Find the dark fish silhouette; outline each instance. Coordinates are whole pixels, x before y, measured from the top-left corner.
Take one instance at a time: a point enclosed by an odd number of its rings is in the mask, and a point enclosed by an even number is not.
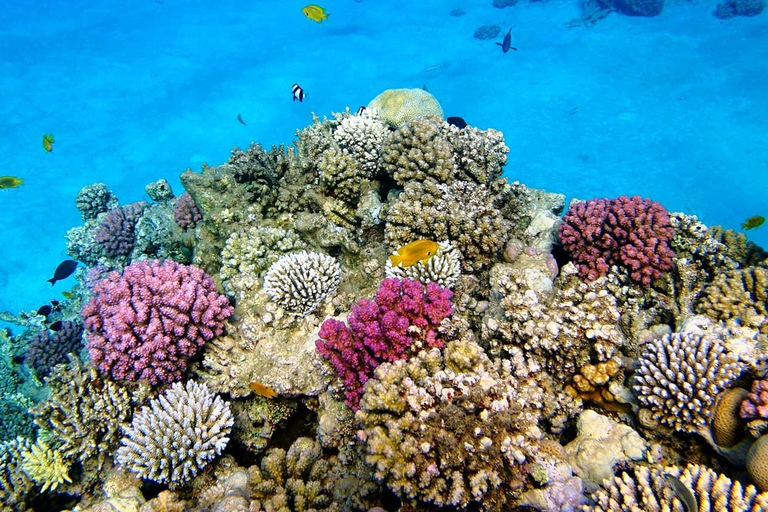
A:
[[[53,308],[53,310],[58,310],[58,308],[59,304],[60,304],[58,300],[51,300],[51,304]]]
[[[60,263],[56,269],[53,277],[46,281],[54,285],[57,281],[65,279],[72,275],[76,268],[78,264],[78,262],[74,260],[66,260]]]
[[[508,32],[505,36],[502,43],[498,43],[498,41],[496,44],[502,47],[503,53],[507,53],[510,49],[517,51],[517,47],[511,47],[511,32],[512,28],[510,28]]]
[[[60,320],[55,322],[49,326],[50,330],[57,332],[61,330],[63,326],[63,322]]]
[[[237,119],[242,125],[247,126],[240,113],[239,115],[238,113],[237,118]]]
[[[455,126],[461,129],[465,128],[467,125],[466,121],[461,117],[457,116],[451,116],[446,119],[447,123]]]
[[[40,315],[47,317],[52,311],[53,310],[52,305],[48,304],[41,307],[37,310],[37,314]]]
[[[366,106],[360,106],[356,112],[356,115],[362,115],[366,110]]]

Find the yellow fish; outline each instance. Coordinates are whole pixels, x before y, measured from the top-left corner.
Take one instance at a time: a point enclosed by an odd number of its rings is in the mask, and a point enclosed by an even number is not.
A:
[[[0,189],[16,188],[24,183],[24,179],[11,176],[0,176]]]
[[[42,138],[42,145],[44,149],[48,152],[52,152],[52,144],[56,142],[55,141],[52,133],[48,134],[44,134]]]
[[[757,215],[749,218],[741,225],[742,229],[748,230],[759,227],[764,223],[766,219],[762,216]]]
[[[302,12],[310,19],[318,23],[319,23],[328,18],[329,14],[330,13],[326,13],[324,8],[319,6],[315,4],[310,4],[302,8]]]
[[[257,381],[251,381],[249,385],[250,389],[260,396],[267,398],[272,399],[278,396],[278,393],[271,388]]]
[[[421,261],[424,262],[433,256],[439,248],[439,244],[433,241],[422,239],[410,243],[399,248],[393,254],[389,256],[392,266],[409,267]]]
[[[70,300],[74,299],[76,296],[76,294],[70,291],[62,291],[62,296],[67,299]]]

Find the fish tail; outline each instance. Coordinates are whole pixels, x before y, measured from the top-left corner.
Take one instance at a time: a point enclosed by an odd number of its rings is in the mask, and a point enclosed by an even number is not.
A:
[[[49,279],[45,282],[50,282],[52,286],[55,285],[56,280],[54,279],[56,278],[52,278],[50,279]]]

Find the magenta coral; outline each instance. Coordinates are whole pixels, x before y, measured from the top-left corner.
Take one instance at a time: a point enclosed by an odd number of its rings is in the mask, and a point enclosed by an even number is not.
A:
[[[174,220],[177,225],[183,229],[194,228],[197,222],[202,221],[202,215],[190,193],[184,193],[177,200],[173,208],[174,216]]]
[[[93,364],[103,373],[120,380],[147,380],[152,384],[179,380],[186,369],[187,361],[205,342],[224,332],[224,320],[234,312],[224,295],[217,293],[213,279],[197,267],[183,265],[170,260],[162,262],[155,260],[136,262],[126,267],[122,273],[112,272],[94,286],[92,299],[83,307],[82,314],[87,334],[87,347]]]
[[[444,288],[435,283],[429,283],[425,288],[420,282],[407,279],[388,278],[381,282],[374,301],[363,299],[353,306],[347,319],[348,325],[336,319],[328,319],[322,324],[316,346],[318,353],[331,363],[339,377],[344,381],[346,404],[356,410],[365,384],[373,375],[374,370],[381,364],[402,359],[422,348],[442,348],[443,343],[438,337],[437,329],[442,321],[453,313],[452,293],[448,288]]]
[[[94,240],[103,247],[105,255],[110,258],[130,255],[133,250],[135,239],[135,226],[144,209],[146,202],[136,202],[107,212],[94,232]]]
[[[754,382],[751,391],[745,400],[741,403],[740,410],[740,416],[745,419],[749,420],[758,419],[768,419],[768,380],[762,379]]]
[[[559,236],[563,246],[578,266],[580,275],[590,281],[606,274],[611,265],[626,267],[632,279],[646,285],[672,268],[674,253],[669,246],[673,233],[668,212],[661,204],[636,196],[632,197],[622,196],[615,199],[595,199],[574,204],[565,215],[559,231]]]

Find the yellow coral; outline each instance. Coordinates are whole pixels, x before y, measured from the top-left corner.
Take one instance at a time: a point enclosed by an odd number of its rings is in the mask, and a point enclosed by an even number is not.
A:
[[[381,93],[370,102],[367,108],[376,110],[380,118],[392,127],[398,128],[409,121],[433,114],[443,119],[443,111],[435,96],[422,89],[403,89],[389,89]]]
[[[68,473],[70,468],[69,464],[58,451],[51,449],[43,440],[39,440],[28,449],[21,451],[22,465],[22,469],[27,476],[37,484],[42,486],[42,491],[51,490],[55,490],[63,483],[71,483]]]

